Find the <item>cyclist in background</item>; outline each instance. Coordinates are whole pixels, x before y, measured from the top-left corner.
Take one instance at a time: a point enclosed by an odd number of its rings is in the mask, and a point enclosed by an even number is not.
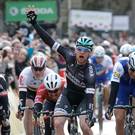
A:
[[[128,56],[130,57],[123,57],[123,59],[121,59],[115,64],[112,77],[111,84],[111,91],[109,101],[109,106],[107,112],[105,114],[106,117],[109,121],[111,118],[114,104],[119,105],[128,105],[129,103],[129,97],[131,93],[134,97],[135,95],[135,52],[133,52]],[[124,109],[115,109],[114,111],[116,122],[116,134],[119,135],[124,135],[124,123],[126,110]]]
[[[123,59],[123,57],[128,57],[131,52],[133,52],[133,48],[132,45],[131,45],[127,43],[123,45],[120,47],[120,56],[119,54],[118,59],[122,59],[121,58]]]
[[[58,74],[54,73],[49,73],[44,79],[43,83],[40,85],[38,89],[36,94],[34,107],[36,115],[38,115],[42,109],[43,107],[43,111],[54,112],[54,108],[57,100],[64,88],[65,83],[65,79],[59,76]],[[51,131],[49,118],[47,119],[46,117],[45,122],[45,135],[51,135]]]
[[[91,120],[92,115],[93,111],[93,105],[95,89],[95,69],[93,65],[94,64],[89,63],[88,59],[91,54],[93,50],[94,43],[93,42],[90,38],[86,37],[79,37],[76,43],[76,47],[75,52],[70,49],[66,48],[62,46],[57,42],[55,42],[45,30],[39,26],[39,25],[36,21],[37,16],[34,11],[29,11],[27,14],[28,21],[32,24],[35,29],[44,42],[52,48],[52,50],[56,51],[57,52],[63,56],[66,62],[66,71],[67,77],[66,75],[67,82],[67,86],[62,93],[62,94],[57,101],[55,109],[54,114],[58,115],[61,114],[66,114],[64,115],[71,113],[72,107],[74,105],[78,106],[77,107],[76,111],[79,111],[80,113],[84,112],[89,111],[89,115],[84,115],[79,117],[80,119],[80,124],[83,134],[88,135],[92,135],[92,131],[89,127],[87,122],[90,122]],[[55,131],[57,135],[64,135],[64,124],[66,120],[66,117],[56,117],[54,120]],[[87,117],[88,121],[85,121]]]
[[[105,108],[107,107],[109,95],[110,86],[110,82],[113,70],[113,63],[111,58],[107,55],[106,56],[105,49],[101,46],[97,46],[94,51],[92,58],[91,56],[89,60],[93,63],[96,69],[96,86],[98,86],[98,84],[102,84],[100,83],[104,84],[104,102]]]
[[[30,66],[25,68],[24,68],[19,77],[19,102],[18,111],[16,115],[17,118],[21,120],[24,114],[25,113],[24,122],[24,126],[26,133],[26,135],[32,135],[32,111],[30,110],[25,110],[25,112],[24,113],[20,108],[26,106],[33,107],[34,101],[36,95],[36,91],[40,84],[42,83],[45,76],[53,71],[47,68],[46,66],[46,62],[45,55],[43,53],[39,52],[37,54],[33,55],[30,61]]]
[[[9,105],[8,97],[7,86],[8,85],[6,80],[5,79],[3,75],[0,75],[0,119],[1,131],[1,135],[10,135],[10,127],[9,118],[10,114]]]

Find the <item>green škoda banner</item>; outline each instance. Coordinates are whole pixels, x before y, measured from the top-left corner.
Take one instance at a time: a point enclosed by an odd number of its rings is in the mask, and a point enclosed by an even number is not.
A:
[[[36,11],[38,15],[38,20],[41,21],[52,22],[56,22],[58,19],[58,12],[57,7],[57,3],[55,0],[53,1],[36,1],[32,2],[28,1],[22,1],[6,2],[5,18],[6,22],[13,22],[22,21],[26,21],[26,10],[30,8],[34,8]]]

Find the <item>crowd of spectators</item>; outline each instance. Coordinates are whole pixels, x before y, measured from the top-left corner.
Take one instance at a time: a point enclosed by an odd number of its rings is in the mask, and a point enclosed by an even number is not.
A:
[[[54,52],[52,52],[50,48],[42,42],[42,41],[39,37],[34,30],[32,30],[30,26],[24,24],[19,26],[19,28],[15,30],[14,34],[11,34],[9,31],[7,32],[0,33],[0,73],[6,75],[6,78],[13,89],[17,90],[17,80],[21,71],[27,66],[29,65],[29,60],[33,54],[39,51],[43,52],[46,56],[47,64],[48,67],[52,69],[56,72],[63,76],[64,76],[65,66],[65,62],[62,56],[59,55]],[[112,57],[114,64],[119,54],[119,48],[125,43],[131,43],[133,46],[135,43],[135,38],[132,36],[128,36],[126,32],[122,32],[117,36],[109,33],[105,33],[105,32],[101,34],[100,35],[95,32],[92,32],[86,36],[91,36],[96,45],[102,45],[105,49],[107,54]],[[67,46],[71,48],[69,49],[74,49],[75,45],[75,42],[78,37],[78,36],[87,34],[84,32],[76,33],[78,32],[72,32],[72,34],[70,38],[66,37],[60,38],[57,35],[55,30],[54,29],[51,33],[53,37],[54,38],[64,46]]]

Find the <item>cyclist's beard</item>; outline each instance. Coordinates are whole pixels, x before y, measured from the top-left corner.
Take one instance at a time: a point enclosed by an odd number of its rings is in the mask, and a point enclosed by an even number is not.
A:
[[[84,57],[86,56],[81,55],[79,56],[78,56],[77,60],[78,64],[85,64],[87,62],[88,58]]]

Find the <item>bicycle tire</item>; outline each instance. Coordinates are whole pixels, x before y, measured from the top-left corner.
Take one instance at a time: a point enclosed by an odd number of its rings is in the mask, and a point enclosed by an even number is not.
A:
[[[37,121],[35,121],[33,130],[34,134],[35,135],[44,135],[45,133],[44,123],[42,122],[39,124],[35,122]]]
[[[131,130],[133,130],[129,128],[131,127],[127,126],[126,126],[124,130],[125,130],[125,135],[133,135]]]
[[[78,123],[77,118],[76,116],[73,120],[73,121],[68,120],[70,121],[70,122],[68,126],[68,130],[69,132],[70,130],[69,135],[81,135],[80,131],[79,133],[78,130]]]
[[[98,98],[98,116],[99,130],[99,134],[101,134],[103,130],[103,117],[102,119],[103,115],[103,102],[102,104],[103,100],[103,96],[101,95],[99,95]]]
[[[77,135],[78,130],[77,127],[78,127],[76,119],[73,119],[73,121],[70,121],[70,127],[69,132],[70,130],[70,135]]]
[[[36,124],[35,126],[34,124],[34,135],[41,135],[40,126]]]

